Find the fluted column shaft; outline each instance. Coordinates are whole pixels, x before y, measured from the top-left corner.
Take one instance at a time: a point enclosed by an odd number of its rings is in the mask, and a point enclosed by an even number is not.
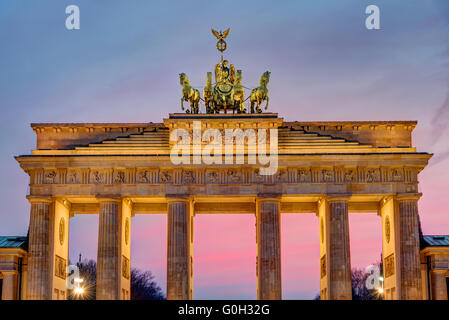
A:
[[[257,248],[257,297],[259,300],[278,299],[282,299],[281,278],[281,267],[280,244],[280,221],[279,200],[258,200],[256,218]]]
[[[168,204],[168,213],[167,254],[167,299],[172,300],[184,300],[191,299],[192,294],[190,290],[190,242],[189,235],[190,221],[189,202],[186,200],[170,200]]]
[[[348,204],[347,200],[329,200],[329,211],[330,215],[329,234],[329,284],[328,295],[330,300],[348,300],[352,299],[351,273],[350,254],[349,232],[348,209]]]
[[[51,299],[51,276],[50,245],[50,220],[51,200],[32,200],[31,205],[30,216],[29,235],[28,264],[27,289],[26,298],[30,300],[47,300]]]
[[[100,201],[99,225],[98,244],[97,269],[96,296],[97,300],[116,300],[120,299],[120,265],[121,261],[120,252],[120,202],[112,200],[110,201]]]
[[[431,296],[432,300],[448,300],[447,288],[446,279],[446,270],[432,270],[431,273],[430,277],[431,283],[431,291],[432,289]]]
[[[19,298],[17,295],[18,284],[17,279],[18,281],[18,274],[15,270],[14,272],[6,272],[8,273],[3,272],[3,286],[2,291],[1,300],[18,300]]]
[[[422,299],[422,283],[420,271],[419,225],[417,203],[417,199],[405,199],[399,201],[400,240],[400,244],[401,298],[403,300],[417,300]]]

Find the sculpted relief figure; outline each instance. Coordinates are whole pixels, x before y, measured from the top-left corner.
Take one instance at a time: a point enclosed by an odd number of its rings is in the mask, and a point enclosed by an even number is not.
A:
[[[287,182],[288,178],[287,180],[287,171],[284,169],[279,169],[278,172],[277,171],[275,178],[276,176],[276,181],[279,182]]]
[[[331,170],[323,169],[322,172],[322,181],[325,182],[332,182],[334,178],[334,172]]]
[[[160,174],[160,179],[162,183],[170,183],[172,182],[172,178],[171,174],[167,171],[161,171]]]
[[[392,180],[395,181],[401,181],[402,179],[402,175],[400,170],[396,168],[392,170]]]
[[[265,176],[263,175],[261,175],[259,167],[258,169],[255,169],[254,174],[256,182],[260,182],[264,180],[265,180]]]
[[[309,169],[299,169],[298,172],[298,178],[299,182],[310,182],[311,178],[311,174]]]
[[[150,179],[148,170],[143,170],[139,172],[138,180],[139,182],[148,183],[150,182]]]
[[[239,172],[234,169],[230,169],[228,172],[228,176],[232,182],[239,182],[240,180],[240,176]]]
[[[350,169],[346,170],[344,177],[345,182],[354,182],[355,180],[355,171],[353,169]]]
[[[104,179],[104,177],[103,173],[102,173],[98,171],[94,171],[93,173],[93,177],[94,183],[100,184],[103,183]]]
[[[45,183],[50,184],[54,184],[56,180],[56,175],[57,177],[56,171],[52,170],[47,172],[46,171],[44,178],[45,176]]]
[[[188,171],[183,171],[183,182],[186,183],[194,183],[195,181],[194,175],[193,171],[187,170]]]
[[[376,182],[380,181],[380,173],[379,169],[374,169],[368,169],[366,177],[366,181],[369,182]]]
[[[68,178],[69,183],[73,184],[77,184],[79,183],[79,179],[78,174],[76,171],[72,171],[69,175],[69,180]]]
[[[217,171],[208,171],[207,174],[207,179],[209,183],[218,183],[219,181],[219,175]]]
[[[123,171],[117,171],[116,174],[114,181],[114,182],[119,184],[124,183],[125,183],[125,172]]]

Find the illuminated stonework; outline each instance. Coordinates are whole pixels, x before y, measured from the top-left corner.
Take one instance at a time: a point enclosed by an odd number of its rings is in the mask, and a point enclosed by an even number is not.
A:
[[[257,235],[257,297],[264,299],[278,299],[282,298],[280,258],[280,215],[292,213],[316,213],[320,222],[321,291],[323,299],[351,299],[348,212],[378,212],[382,220],[384,265],[392,266],[384,285],[386,299],[422,299],[422,286],[420,274],[417,203],[420,196],[418,192],[418,174],[427,164],[431,154],[416,151],[412,144],[411,133],[417,122],[406,121],[286,122],[275,113],[254,114],[172,114],[161,123],[59,124],[32,124],[37,136],[37,147],[30,154],[16,157],[21,167],[30,176],[30,245],[26,296],[30,299],[57,299],[55,292],[66,291],[64,281],[55,275],[63,260],[68,261],[68,241],[57,241],[68,236],[68,220],[75,214],[99,214],[97,299],[129,299],[130,241],[130,220],[136,214],[168,213],[167,298],[172,299],[193,299],[193,231],[195,214],[221,213],[255,214]],[[170,133],[177,128],[193,130],[193,121],[201,121],[202,129],[278,129],[278,171],[273,175],[261,175],[260,164],[248,164],[249,146],[244,144],[244,164],[220,165],[192,164],[175,166],[170,160]],[[64,221],[64,237],[56,230],[60,221]]]

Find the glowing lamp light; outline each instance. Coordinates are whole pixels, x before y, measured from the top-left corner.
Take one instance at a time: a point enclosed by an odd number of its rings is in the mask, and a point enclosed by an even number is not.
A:
[[[84,288],[75,288],[74,290],[75,294],[78,294],[79,295],[84,293]]]
[[[74,282],[81,283],[83,282],[83,279],[81,278],[76,278],[75,277]]]
[[[383,288],[379,288],[378,290],[379,294],[383,294],[384,291]]]

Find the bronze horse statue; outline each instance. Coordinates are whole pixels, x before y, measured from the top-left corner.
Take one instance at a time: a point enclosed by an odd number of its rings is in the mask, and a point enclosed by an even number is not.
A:
[[[181,101],[181,106],[182,110],[184,110],[183,101],[189,101],[190,103],[190,113],[188,109],[186,113],[198,114],[199,112],[199,108],[200,92],[192,87],[186,74],[182,73],[178,76],[180,76],[180,85],[183,86]]]
[[[267,85],[269,81],[270,76],[271,72],[267,71],[265,72],[264,72],[260,79],[259,87],[256,88],[252,90],[250,97],[251,107],[251,113],[261,113],[262,111],[260,108],[260,106],[265,99],[266,103],[265,110],[267,110],[269,101]],[[256,107],[254,110],[254,105],[256,105]]]
[[[207,72],[206,85],[203,90],[203,94],[205,107],[206,109],[206,113],[210,114],[213,113],[217,113],[217,111],[215,107],[215,98],[214,89],[212,85],[212,74],[211,72]]]
[[[235,77],[233,89],[231,95],[232,95],[233,107],[233,113],[237,112],[238,113],[243,113],[247,110],[245,110],[244,101],[244,89],[241,82],[242,82],[242,72],[241,70],[237,70],[236,77]]]

